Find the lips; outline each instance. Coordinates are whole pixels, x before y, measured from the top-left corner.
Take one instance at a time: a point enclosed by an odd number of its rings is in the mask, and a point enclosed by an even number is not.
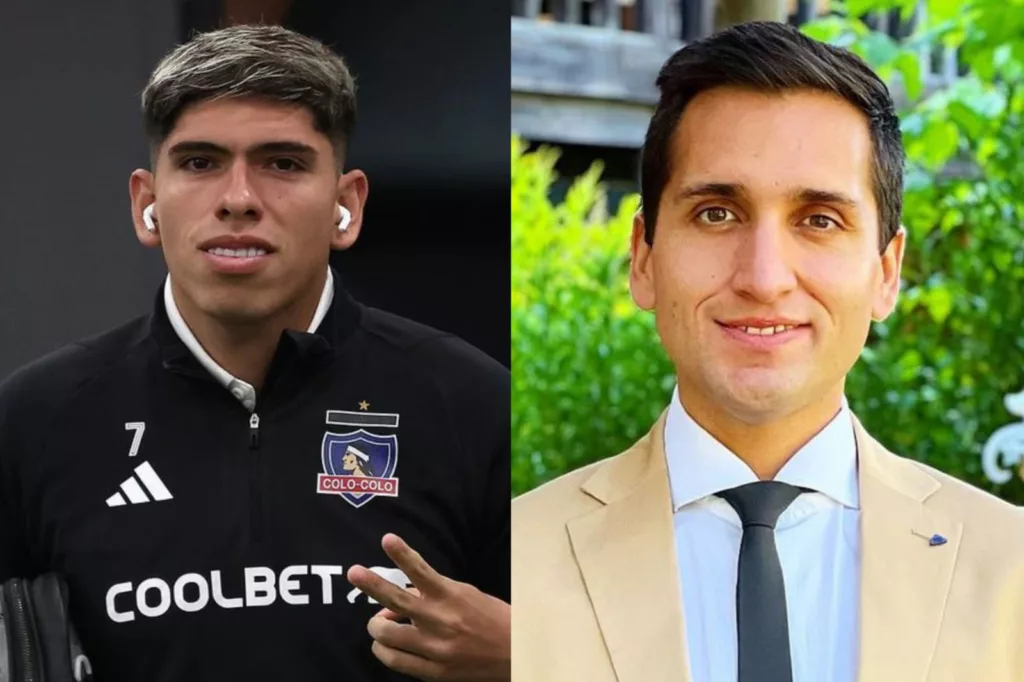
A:
[[[275,250],[267,241],[255,237],[234,235],[215,238],[202,243],[199,248],[203,252],[203,256],[213,271],[225,275],[251,275],[264,269],[268,265]]]
[[[779,325],[765,326],[764,327],[754,326],[724,325],[729,328],[738,330],[753,336],[770,336],[794,329],[801,325]]]
[[[253,258],[267,255],[268,251],[262,248],[251,247],[247,249],[243,248],[233,249],[221,247],[207,249],[208,253],[217,256],[233,258]]]
[[[208,240],[199,245],[199,249],[216,256],[240,258],[249,258],[267,255],[275,251],[274,247],[267,241],[253,236],[223,236]]]
[[[810,325],[791,318],[781,318],[743,318],[724,321],[715,321],[720,325],[729,329],[736,330],[752,336],[772,336]]]

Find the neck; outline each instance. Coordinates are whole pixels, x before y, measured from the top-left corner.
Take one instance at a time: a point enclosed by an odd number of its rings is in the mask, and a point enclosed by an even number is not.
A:
[[[199,343],[215,362],[232,375],[250,384],[257,389],[262,387],[284,330],[307,330],[315,314],[325,283],[325,275],[320,275],[318,287],[312,286],[297,299],[274,314],[260,319],[226,321],[203,312],[172,280],[171,287],[175,302],[183,319]]]
[[[679,395],[682,405],[691,418],[747,465],[760,480],[772,480],[794,455],[828,425],[842,407],[843,384],[825,397],[788,414],[758,418],[737,415],[703,401],[693,393],[686,392],[680,383]]]

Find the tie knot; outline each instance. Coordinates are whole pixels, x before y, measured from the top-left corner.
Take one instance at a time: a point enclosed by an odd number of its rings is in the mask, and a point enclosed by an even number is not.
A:
[[[753,526],[764,526],[774,529],[780,515],[803,491],[802,489],[785,483],[774,481],[759,481],[723,491],[716,494],[732,506],[739,516],[744,527]]]

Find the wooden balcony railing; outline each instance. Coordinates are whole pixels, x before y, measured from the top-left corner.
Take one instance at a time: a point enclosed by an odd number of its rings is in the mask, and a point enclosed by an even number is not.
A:
[[[707,36],[726,25],[747,19],[743,13],[759,18],[784,21],[799,26],[832,12],[832,0],[686,0],[512,0],[512,16],[541,21],[635,32],[664,38],[691,41]],[[862,18],[868,26],[899,40],[908,37],[926,13],[926,0],[919,0],[914,13],[908,20],[901,20],[899,10],[869,13]],[[956,77],[957,68],[956,52],[952,50],[943,50],[933,55],[922,55],[927,62],[923,71],[948,78]]]
[[[655,0],[512,0],[512,127],[528,137],[558,142],[617,147],[638,147],[657,94],[653,80],[662,63],[684,43],[707,36],[727,25],[751,18],[772,18],[800,25],[832,11],[829,0]],[[921,53],[921,67],[928,89],[940,87],[958,76],[959,68],[955,51],[943,49],[936,53]],[[871,14],[863,18],[869,26],[898,40],[908,37],[924,17],[926,0],[919,0],[915,15],[902,22],[898,11]]]
[[[799,26],[830,11],[831,0],[759,0],[740,2],[733,0],[512,0],[512,16],[544,21],[632,31],[688,41],[701,38],[728,24],[751,18],[786,21]],[[908,34],[914,22],[900,22],[898,10],[887,13],[876,13],[866,17],[866,21],[877,30],[881,30],[897,38]]]

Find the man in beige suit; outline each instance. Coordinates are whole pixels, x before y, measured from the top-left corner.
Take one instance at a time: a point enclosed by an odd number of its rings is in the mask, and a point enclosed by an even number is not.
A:
[[[631,292],[639,307],[653,311],[662,345],[676,367],[678,385],[667,409],[648,434],[626,452],[557,479],[513,501],[513,679],[522,682],[1003,682],[1024,680],[1024,512],[918,462],[891,453],[864,431],[844,399],[845,378],[864,346],[871,321],[887,318],[897,301],[905,235],[900,225],[903,152],[894,108],[884,84],[857,58],[778,24],[747,24],[681,49],[659,74],[660,100],[648,130],[642,161],[643,210],[636,218],[632,239]]]

